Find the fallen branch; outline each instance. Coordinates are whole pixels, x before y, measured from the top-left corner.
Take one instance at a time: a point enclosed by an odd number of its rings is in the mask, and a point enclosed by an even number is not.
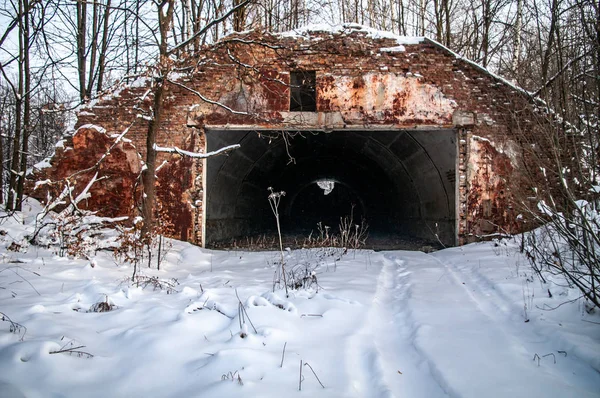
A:
[[[50,351],[50,354],[53,354],[66,353],[70,355],[75,355],[78,357],[92,358],[95,356],[94,355],[84,351],[78,350],[81,348],[85,348],[85,346],[81,345],[82,346],[73,347],[54,351]]]

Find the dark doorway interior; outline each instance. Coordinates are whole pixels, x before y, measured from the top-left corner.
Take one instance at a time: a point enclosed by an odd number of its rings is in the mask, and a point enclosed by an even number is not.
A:
[[[282,229],[284,233],[300,235],[316,230],[318,222],[337,230],[340,218],[352,214],[358,224],[363,216],[369,225],[369,235],[374,238],[400,236],[404,239],[440,240],[447,246],[455,245],[455,193],[456,135],[455,130],[340,131],[326,132],[288,132],[288,147],[281,137],[281,132],[221,130],[209,130],[206,135],[208,152],[237,142],[242,146],[227,156],[210,158],[207,163],[206,244],[243,236],[269,233],[276,225],[267,200],[268,187],[286,192],[280,207]]]

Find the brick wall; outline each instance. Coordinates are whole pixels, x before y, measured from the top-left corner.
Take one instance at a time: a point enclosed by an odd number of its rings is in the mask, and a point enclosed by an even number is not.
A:
[[[480,235],[501,231],[515,231],[515,214],[510,201],[512,189],[521,183],[517,174],[521,160],[511,148],[521,142],[514,126],[515,110],[531,112],[527,96],[431,41],[403,45],[405,51],[399,51],[396,39],[373,39],[364,31],[355,29],[342,33],[313,32],[309,36],[285,37],[254,32],[231,36],[218,43],[176,62],[171,78],[179,84],[169,84],[157,144],[161,146],[174,146],[193,151],[204,151],[204,128],[325,129],[361,128],[370,129],[456,128],[458,132],[457,177],[458,190],[457,219],[459,240],[462,244]],[[202,162],[159,153],[157,165],[168,162],[158,170],[158,196],[167,222],[173,225],[172,236],[198,243],[202,242],[203,207]],[[75,128],[89,124],[101,126],[109,136],[128,130],[126,136],[144,159],[145,155],[145,139],[152,96],[152,80],[140,78],[82,109]],[[309,114],[289,112],[289,72],[295,70],[315,70],[317,78],[317,112]],[[59,152],[53,162],[55,171],[46,170],[37,177],[62,178],[59,165],[63,156]],[[218,106],[204,101],[195,92],[222,105]],[[135,206],[131,203],[129,212],[133,213]],[[135,190],[134,186],[121,189]]]

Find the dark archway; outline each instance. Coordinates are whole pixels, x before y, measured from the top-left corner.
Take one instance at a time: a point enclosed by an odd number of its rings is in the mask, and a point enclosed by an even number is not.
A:
[[[360,221],[366,214],[365,204],[361,195],[350,186],[343,182],[331,177],[322,178],[312,181],[297,189],[289,199],[284,216],[289,220],[289,224],[306,231],[313,230],[318,223],[329,226],[337,226],[342,218],[351,215],[353,220]],[[325,183],[326,189],[322,188],[318,183]]]
[[[281,203],[282,229],[289,232],[305,232],[315,228],[319,220],[336,228],[340,216],[350,214],[353,204],[355,220],[365,217],[371,234],[397,234],[433,240],[439,239],[446,245],[456,244],[455,219],[456,131],[448,129],[434,130],[339,131],[329,132],[291,132],[288,148],[278,132],[267,132],[224,130],[210,130],[206,132],[208,152],[236,142],[242,146],[227,157],[210,158],[207,163],[206,243],[251,234],[262,233],[274,228],[274,220],[267,199],[269,186],[287,193]],[[316,183],[323,180],[335,182],[335,188],[327,195]],[[288,151],[295,161],[291,163]]]

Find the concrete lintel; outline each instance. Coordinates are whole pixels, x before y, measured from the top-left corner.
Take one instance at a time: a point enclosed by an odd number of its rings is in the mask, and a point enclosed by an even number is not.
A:
[[[453,114],[453,125],[456,127],[470,127],[476,125],[476,114],[473,112],[460,110],[456,110]]]
[[[267,126],[256,124],[225,124],[223,125],[205,125],[204,128],[208,130],[235,130],[246,131],[250,130],[271,131],[313,131],[317,130],[322,131],[383,131],[406,130],[430,130],[435,131],[453,129],[454,125],[450,124],[438,125],[430,125],[426,124],[414,125],[395,125],[387,124],[375,125],[371,124],[355,125],[347,125],[334,127],[321,125],[305,125],[301,126],[284,124],[277,126],[271,124]]]

